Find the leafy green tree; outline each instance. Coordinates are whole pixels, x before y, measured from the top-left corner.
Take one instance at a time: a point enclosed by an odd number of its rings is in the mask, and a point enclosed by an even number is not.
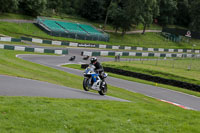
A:
[[[144,35],[146,28],[146,26],[150,26],[148,25],[152,24],[154,18],[158,16],[159,14],[159,9],[158,5],[157,0],[143,0],[139,1],[142,3],[140,5],[142,6],[140,10],[139,17],[140,21],[143,25],[144,26],[143,31],[142,35],[143,33]]]
[[[85,2],[85,0],[73,0],[73,5],[72,6],[74,9],[76,14],[79,15],[81,14],[82,8]]]
[[[57,1],[53,0],[47,0],[47,6],[48,10],[52,10],[53,13],[58,14],[63,14],[61,13],[66,14],[74,14],[75,12],[75,10],[74,3],[80,0],[55,0]],[[79,5],[78,2],[77,5]]]
[[[121,25],[122,32],[122,36],[124,36],[128,30],[129,31],[131,29],[133,22],[133,18],[131,16],[127,15],[123,15],[121,18],[123,22]],[[124,9],[122,13],[125,14],[126,14],[125,10]]]
[[[124,11],[123,22],[121,26],[122,31],[122,35],[123,35],[128,31],[130,30],[133,24],[138,24],[139,22],[139,17],[138,19],[139,15],[141,6],[140,0],[122,0],[121,3],[120,3]]]
[[[111,8],[109,11],[110,17],[112,21],[112,25],[116,32],[117,32],[119,28],[120,28],[123,21],[124,12],[122,8],[117,6],[119,5],[116,3],[112,3]]]
[[[188,27],[190,22],[190,15],[189,11],[190,9],[190,5],[189,0],[177,0],[177,7],[178,9],[176,15],[176,24],[179,25],[183,26]]]
[[[194,0],[191,4],[190,12],[191,20],[191,24],[190,25],[192,30],[197,31],[199,31],[200,29],[200,0]]]
[[[9,12],[10,12],[14,11],[18,9],[18,0],[0,0],[0,13]]]
[[[111,11],[111,7],[113,7],[113,2],[116,0],[107,0],[106,2],[105,0],[106,11],[106,15],[103,28],[103,30],[106,26],[108,19],[109,16]]]
[[[160,12],[160,16],[158,18],[158,23],[163,26],[166,26],[168,24],[174,24],[175,20],[175,16],[177,9],[177,1],[175,0],[158,0]]]
[[[62,4],[63,2],[62,7],[62,12],[66,14],[74,14],[75,12],[75,10],[73,6],[74,6],[74,0],[61,0],[63,1]]]
[[[47,1],[45,0],[19,0],[19,7],[24,14],[32,16],[36,16],[41,15],[46,8]]]
[[[140,1],[138,0],[120,0],[112,4],[112,6],[110,10],[110,15],[112,22],[113,28],[117,31],[120,27],[122,30],[122,35],[123,35],[128,31],[130,30],[133,24],[138,24],[139,22],[139,17],[138,17],[140,12],[140,8],[139,4],[142,4],[138,2]]]
[[[81,6],[80,8],[80,12],[79,12],[81,16],[90,20],[102,20],[105,10],[104,6],[102,5],[104,5],[104,1],[102,0],[83,0],[82,8]]]
[[[63,5],[62,0],[55,0],[57,1],[53,0],[47,0],[47,4],[46,7],[51,10],[52,10],[53,13],[60,13],[62,9],[62,3]]]
[[[114,3],[112,3],[110,11],[110,18],[112,19],[112,23],[113,27],[116,31],[116,33],[119,28],[123,29],[122,30],[122,34],[123,36],[126,32],[126,31],[130,30],[131,27],[133,22],[133,15],[131,13],[131,7],[129,3],[131,1],[127,0],[122,0],[124,1],[120,0],[122,1],[118,1]]]

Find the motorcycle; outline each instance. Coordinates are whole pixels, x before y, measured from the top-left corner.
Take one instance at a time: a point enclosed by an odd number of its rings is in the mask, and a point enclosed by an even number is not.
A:
[[[85,70],[83,74],[84,75],[83,86],[83,87],[85,91],[94,90],[99,91],[97,92],[101,95],[105,95],[107,91],[107,84],[104,79],[109,75],[105,73],[102,73],[102,75],[103,79],[100,78],[98,73],[95,72],[95,66],[91,64],[90,64]]]

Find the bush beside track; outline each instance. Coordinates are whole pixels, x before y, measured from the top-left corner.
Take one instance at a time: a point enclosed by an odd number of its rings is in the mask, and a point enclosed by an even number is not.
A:
[[[197,85],[185,82],[169,79],[161,78],[162,77],[153,76],[145,74],[134,72],[123,70],[115,68],[108,67],[104,67],[104,69],[106,72],[110,72],[112,73],[121,75],[126,76],[142,79],[143,80],[152,81],[152,82],[164,84],[178,87],[194,91],[200,92],[200,85]],[[82,63],[81,68],[85,68],[88,67],[88,64],[83,64]]]

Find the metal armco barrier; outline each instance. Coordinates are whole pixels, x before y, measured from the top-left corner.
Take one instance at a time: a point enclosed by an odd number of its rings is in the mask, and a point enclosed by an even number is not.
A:
[[[78,43],[74,42],[60,41],[50,40],[34,38],[25,37],[21,37],[21,39],[14,38],[8,37],[0,37],[0,41],[13,42],[21,42],[22,40],[29,41],[34,43],[47,44],[53,45],[57,45],[62,46],[60,45],[75,47],[83,47],[96,48],[107,49],[130,50],[142,51],[155,52],[167,52],[174,53],[172,52],[181,53],[196,53],[196,54],[200,53],[200,50],[196,49],[175,49],[157,48],[147,48],[143,47],[127,46],[114,46],[110,45],[92,44]]]
[[[0,49],[14,50],[19,51],[31,52],[42,53],[49,53],[62,55],[63,54],[68,54],[68,50],[67,49],[63,50],[48,49],[44,48],[34,48],[22,46],[18,46],[8,45],[0,44]]]
[[[194,54],[178,53],[155,53],[139,52],[121,52],[109,51],[105,51],[93,52],[83,51],[82,54],[84,56],[119,56],[117,55],[124,56],[131,56],[146,57],[177,57],[181,58],[184,57],[189,58],[193,57],[200,58],[200,54]]]

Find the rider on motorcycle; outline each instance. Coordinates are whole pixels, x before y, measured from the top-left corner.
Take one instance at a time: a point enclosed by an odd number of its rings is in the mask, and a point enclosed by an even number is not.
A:
[[[102,65],[98,62],[96,57],[92,57],[90,60],[91,64],[95,66],[95,72],[99,74],[99,76],[103,81],[104,78],[103,77],[104,71]]]
[[[105,78],[109,75],[105,73],[104,72],[102,65],[98,62],[96,57],[91,57],[90,59],[90,63],[88,67],[85,69],[84,74],[83,87],[85,91],[89,91],[90,89],[95,90],[97,90],[100,95],[105,95],[107,91],[107,84],[105,80]]]

